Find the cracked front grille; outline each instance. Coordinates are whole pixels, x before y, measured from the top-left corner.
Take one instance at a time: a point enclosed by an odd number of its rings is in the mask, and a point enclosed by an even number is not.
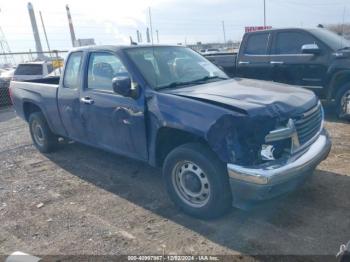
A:
[[[318,103],[318,105],[306,112],[301,116],[295,119],[294,120],[295,127],[297,131],[299,142],[301,146],[308,142],[310,140],[315,136],[316,136],[322,127],[323,117],[323,112],[322,108],[321,103]]]

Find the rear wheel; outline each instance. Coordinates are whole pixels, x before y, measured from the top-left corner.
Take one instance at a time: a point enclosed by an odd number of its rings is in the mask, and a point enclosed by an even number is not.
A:
[[[29,124],[30,132],[33,142],[35,146],[40,152],[44,153],[48,153],[54,150],[58,144],[58,137],[52,133],[48,125],[44,116],[41,112],[35,112],[30,115],[29,120]]]
[[[224,165],[217,159],[216,155],[203,145],[194,143],[190,143],[181,146],[175,149],[167,156],[163,169],[163,174],[167,190],[172,200],[186,213],[193,216],[201,218],[214,218],[220,216],[229,211],[232,203],[232,197],[227,172]]]
[[[335,96],[336,106],[336,111],[338,118],[343,119],[350,120],[350,84],[345,84],[347,85],[342,86],[337,93],[336,98]]]

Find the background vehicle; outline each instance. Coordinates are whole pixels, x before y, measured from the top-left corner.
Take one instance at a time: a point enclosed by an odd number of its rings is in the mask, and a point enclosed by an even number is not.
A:
[[[15,70],[16,69],[10,69],[8,70],[7,70],[1,73],[0,77],[0,81],[8,81],[12,80]]]
[[[14,73],[13,80],[20,81],[30,80],[35,79],[39,79],[44,77],[49,74],[53,71],[53,66],[51,62],[41,61],[39,62],[31,62],[19,64],[18,65]]]
[[[175,203],[187,213],[199,217],[216,217],[228,211],[232,204],[240,207],[245,204],[271,198],[294,189],[309,176],[317,165],[328,155],[331,144],[323,125],[323,109],[316,96],[308,90],[275,83],[243,79],[230,79],[217,67],[190,49],[177,46],[147,46],[105,47],[82,48],[72,51],[68,56],[62,76],[24,82],[12,81],[10,89],[16,112],[29,123],[31,135],[35,145],[41,152],[47,153],[54,149],[58,142],[58,137],[64,137],[99,148],[147,162],[151,165],[163,167],[163,174],[168,193]]]
[[[54,69],[51,73],[45,76],[46,77],[56,77],[61,75],[63,71],[63,67],[59,67],[59,68]]]
[[[311,90],[315,93],[322,99],[329,101],[335,101],[338,117],[350,119],[350,42],[343,38],[325,29],[318,28],[310,29],[296,29],[277,29],[247,33],[244,36],[238,54],[211,56],[207,56],[208,59],[217,65],[222,67],[230,76],[234,76],[257,79],[268,80],[295,85],[299,85]]]
[[[200,50],[201,54],[205,55],[216,54],[220,52],[220,50],[216,48],[207,48],[209,49],[204,49]]]
[[[12,80],[15,69],[9,69],[1,73],[0,78],[0,107],[2,106],[6,106],[11,105],[11,101],[10,97],[9,92],[10,81]]]

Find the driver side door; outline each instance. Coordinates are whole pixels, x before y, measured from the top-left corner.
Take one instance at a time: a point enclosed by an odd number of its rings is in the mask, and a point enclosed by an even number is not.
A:
[[[143,98],[141,95],[136,99],[119,95],[113,91],[112,79],[117,76],[131,76],[121,60],[116,54],[108,52],[99,52],[90,53],[88,61],[88,68],[83,90],[81,94],[82,114],[84,122],[89,138],[91,144],[104,149],[123,155],[142,160],[147,160],[147,155],[144,108]]]
[[[328,63],[328,59],[327,52],[324,52],[324,46],[316,39],[311,35],[306,32],[298,30],[290,30],[284,31],[276,32],[273,43],[270,63],[273,67],[273,81],[296,85],[301,85],[313,90],[316,92],[322,90],[327,69]],[[319,54],[310,54],[302,52],[302,46],[309,44],[316,44],[321,50]]]

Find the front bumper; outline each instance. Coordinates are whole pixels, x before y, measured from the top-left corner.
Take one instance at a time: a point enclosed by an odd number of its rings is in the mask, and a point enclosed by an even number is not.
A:
[[[306,178],[312,174],[317,165],[327,157],[331,148],[331,141],[327,132],[324,129],[319,136],[308,148],[286,160],[273,161],[266,164],[253,167],[247,167],[231,164],[227,164],[228,173],[230,178],[230,182],[233,195],[235,201],[244,199],[247,200],[262,200],[269,199],[287,192],[291,191],[303,182]]]

